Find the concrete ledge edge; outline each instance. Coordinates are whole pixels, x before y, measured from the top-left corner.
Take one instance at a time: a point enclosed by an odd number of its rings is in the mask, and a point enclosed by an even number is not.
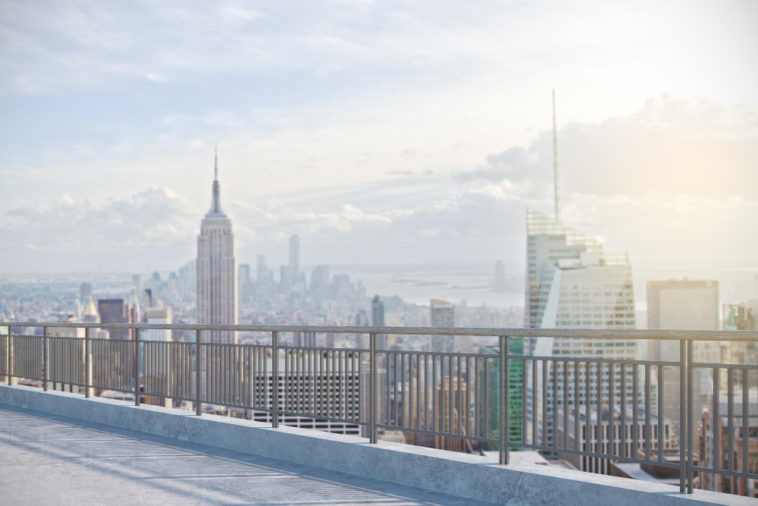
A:
[[[271,458],[448,494],[461,497],[501,504],[566,504],[603,505],[610,504],[691,505],[710,504],[757,505],[756,499],[698,490],[692,495],[681,495],[675,487],[659,484],[537,465],[500,466],[484,457],[381,441],[376,445],[371,445],[363,438],[289,427],[272,428],[267,424],[213,415],[196,416],[188,411],[145,405],[138,407],[126,402],[100,398],[85,399],[81,395],[62,392],[46,392],[32,387],[0,385],[0,404],[17,407],[94,423]]]

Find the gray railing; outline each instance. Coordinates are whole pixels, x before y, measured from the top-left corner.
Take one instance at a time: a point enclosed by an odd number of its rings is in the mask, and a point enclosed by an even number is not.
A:
[[[198,417],[205,407],[219,407],[244,417],[278,424],[337,423],[355,427],[374,444],[381,431],[398,430],[417,442],[455,450],[498,449],[500,464],[508,464],[511,450],[531,449],[577,459],[590,470],[603,471],[609,461],[654,465],[678,475],[681,492],[692,492],[697,472],[702,483],[705,472],[727,477],[736,491],[758,477],[758,469],[751,467],[749,442],[758,438],[758,365],[715,361],[695,362],[693,352],[696,343],[719,341],[737,346],[758,344],[758,332],[512,329],[131,324],[0,322],[9,332],[0,336],[0,374],[12,385],[14,377],[40,383],[43,388],[74,387],[86,396],[108,390],[129,395],[137,406],[145,399],[165,399],[192,404]],[[641,360],[627,356],[616,359],[603,351],[595,355],[535,354],[533,344],[542,339],[602,341],[608,350],[620,342],[661,340],[678,342],[678,357],[672,360]],[[387,349],[387,336],[425,336],[432,350]],[[705,418],[693,387],[702,383],[702,371],[709,372],[712,384],[711,401]],[[184,342],[143,339],[140,332],[151,329],[185,332]],[[481,341],[467,352],[444,349],[450,342],[440,336],[463,336]],[[129,340],[99,337],[101,329],[129,329]],[[347,346],[319,346],[317,336],[344,336]],[[19,333],[22,327],[42,328],[42,336]],[[678,379],[678,392],[667,392],[664,383]],[[675,395],[678,413],[664,408]],[[704,419],[715,437],[708,438],[700,423]],[[208,341],[211,330],[216,340],[225,335],[228,343]],[[240,345],[236,341],[240,333],[250,333]],[[60,336],[67,332],[82,336]]]

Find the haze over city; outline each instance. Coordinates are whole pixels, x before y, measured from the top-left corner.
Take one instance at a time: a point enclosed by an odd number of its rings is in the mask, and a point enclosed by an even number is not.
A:
[[[207,209],[214,145],[218,145],[223,198],[234,222],[239,260],[251,262],[259,254],[284,261],[289,234],[302,236],[306,264],[491,263],[503,257],[509,273],[524,274],[525,206],[552,213],[552,137],[550,89],[556,88],[560,187],[563,220],[576,229],[603,239],[608,249],[628,251],[636,271],[672,277],[744,269],[745,284],[735,283],[734,298],[751,295],[758,234],[749,233],[758,214],[755,188],[758,181],[758,70],[747,62],[758,41],[754,24],[758,11],[755,2],[639,2],[504,4],[486,2],[464,8],[456,2],[384,3],[338,1],[294,6],[290,2],[122,4],[84,2],[40,8],[36,3],[2,2],[0,60],[4,69],[0,95],[3,124],[0,154],[0,261],[4,273],[174,270],[194,255],[198,221]]]
[[[758,495],[758,70],[758,3],[754,0],[590,1],[392,1],[356,0],[59,2],[0,0],[0,456],[0,503],[215,504],[658,504],[679,504],[685,497],[701,504],[754,505]]]

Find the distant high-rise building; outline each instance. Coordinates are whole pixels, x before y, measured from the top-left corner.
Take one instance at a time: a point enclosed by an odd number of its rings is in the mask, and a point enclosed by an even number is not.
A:
[[[144,311],[145,322],[149,324],[171,324],[173,317],[171,307],[158,306],[146,308]],[[153,341],[163,341],[167,342],[172,341],[172,329],[147,329],[142,335],[144,340]]]
[[[523,411],[522,401],[523,383],[523,361],[515,360],[510,362],[509,373],[509,404],[508,408],[509,426],[509,441],[521,441],[524,428],[522,415]],[[493,359],[489,359],[489,368],[480,368],[478,379],[481,395],[487,395],[485,402],[489,406],[499,406],[500,400],[500,370],[499,349],[492,347],[482,347],[478,353],[495,355]],[[483,422],[487,436],[495,439],[499,437],[498,432],[500,425],[500,411],[497,409],[481,410],[486,412],[486,418]],[[514,355],[523,355],[523,339],[510,338],[509,347],[509,352]],[[485,416],[485,412],[479,412],[477,416]]]
[[[717,280],[668,280],[666,281],[648,281],[647,286],[647,329],[695,330],[719,330],[719,289]],[[662,385],[664,395],[663,400],[664,416],[674,421],[674,431],[678,438],[679,430],[679,403],[680,387],[678,371],[664,369],[664,378],[656,378]],[[693,419],[698,420],[702,411],[708,403],[712,389],[710,385],[710,371],[696,369],[694,373],[701,376],[693,386],[694,394]],[[648,360],[679,362],[679,341],[652,340],[648,342],[647,356]],[[693,343],[693,357],[696,362],[710,362],[712,357],[720,355],[720,342],[703,341]]]
[[[256,268],[257,266],[256,275],[256,282],[259,283],[263,282],[266,277],[266,273],[267,271],[265,255],[259,254],[257,257],[257,261]]]
[[[505,269],[503,260],[497,260],[495,264],[495,273],[494,288],[496,292],[502,292],[506,291]]]
[[[648,329],[701,330],[717,330],[719,326],[719,293],[718,280],[688,280],[649,281],[647,285],[647,311]],[[661,347],[654,347],[655,351]],[[678,355],[678,344],[676,352]]]
[[[291,269],[289,265],[280,265],[280,286],[284,289],[288,289],[292,284]]]
[[[328,265],[319,265],[313,269],[311,274],[310,287],[311,292],[315,295],[321,297],[325,295],[329,287],[330,279],[330,270]]]
[[[454,306],[450,303],[446,301],[437,299],[430,299],[430,319],[432,327],[441,328],[451,328],[455,326],[454,310]],[[454,336],[432,336],[432,350],[436,352],[454,352]]]
[[[140,310],[140,303],[138,295],[137,287],[132,283],[129,300],[129,322],[137,322],[141,321]]]
[[[196,260],[192,259],[181,267],[178,272],[177,285],[177,291],[181,300],[194,300],[196,297],[196,289],[197,285],[196,281],[197,277]]]
[[[298,235],[291,235],[289,242],[289,267],[290,283],[293,284],[297,283],[299,279],[300,269],[300,241]]]
[[[378,327],[384,327],[385,323],[384,305],[381,301],[380,297],[377,294],[372,300],[372,325]]]
[[[631,266],[626,254],[609,255],[604,253],[601,242],[581,234],[544,215],[528,209],[527,214],[527,253],[526,326],[532,328],[588,329],[635,329],[635,310]],[[630,361],[639,358],[636,340],[564,339],[541,338],[528,341],[528,353],[540,356],[600,357]],[[563,375],[549,373],[547,412],[542,414],[542,405],[533,406],[528,394],[528,419],[547,417],[547,434],[541,434],[546,441],[553,441],[553,378],[557,377],[559,397],[556,404],[558,409],[563,409]],[[601,375],[600,396],[598,397],[597,374],[590,374],[593,387],[588,397],[582,394],[575,400],[573,389],[567,389],[568,405],[593,405],[609,398],[609,384],[608,371],[604,369]],[[625,392],[632,398],[632,371],[629,367],[625,375]],[[620,398],[620,367],[614,370],[614,393]],[[536,386],[531,380],[532,376],[528,375],[528,389],[542,389],[542,375],[538,373]],[[569,385],[573,384],[575,372],[572,367],[566,371]],[[580,369],[580,380],[584,381],[586,370]],[[539,362],[537,368],[548,367],[545,362]]]
[[[251,278],[250,277],[250,264],[239,264],[238,269],[238,280],[240,285],[242,285],[250,282]]]
[[[265,358],[267,364],[253,376],[251,388],[255,405],[265,407],[269,411],[252,411],[252,420],[270,424],[273,401],[271,386],[278,382],[279,396],[278,400],[280,424],[294,427],[315,429],[333,433],[359,435],[362,427],[356,422],[328,420],[334,417],[335,406],[339,406],[343,417],[347,420],[356,420],[360,418],[362,400],[359,355],[348,352],[344,359],[345,369],[327,375],[306,365],[296,373],[291,369],[287,372],[284,357],[279,357],[279,376],[278,381],[272,375],[273,358],[269,357]],[[315,364],[322,352],[302,350],[297,353],[303,364]],[[288,403],[299,406],[301,412],[315,415],[315,418],[288,412]]]
[[[332,281],[332,289],[334,297],[341,297],[349,298],[354,296],[354,288],[349,276],[350,275],[344,274],[341,274],[333,276]]]
[[[385,327],[385,314],[384,305],[377,294],[372,300],[372,326],[377,327]],[[387,345],[387,334],[377,334],[377,349],[386,349]]]
[[[135,275],[132,275],[132,283],[136,290],[137,295],[138,294],[142,293],[142,286],[141,275],[137,274],[133,274]]]
[[[527,208],[527,259],[525,313],[525,328],[541,328],[543,316],[554,277],[554,272],[557,267],[559,260],[570,259],[579,259],[583,252],[602,252],[602,246],[599,240],[577,232],[552,219],[533,210]]]
[[[101,323],[128,323],[128,314],[126,306],[122,298],[111,298],[107,299],[98,299],[98,311]],[[129,329],[107,329],[111,339],[129,339]]]
[[[758,430],[758,404],[755,400],[755,390],[751,390],[744,412],[742,403],[745,399],[740,388],[735,394],[733,401],[733,417],[731,425],[728,417],[730,408],[728,399],[721,399],[718,405],[720,414],[716,418],[712,407],[703,411],[701,416],[696,421],[696,452],[699,457],[698,464],[706,468],[728,469],[732,464],[734,469],[749,473],[758,473]],[[695,482],[696,488],[746,496],[754,498],[758,497],[758,480],[731,477],[717,473],[708,473],[700,472]],[[743,420],[743,414],[747,410],[747,420]]]
[[[723,330],[758,330],[758,299],[747,302],[736,304],[725,304],[723,307]],[[753,364],[758,363],[758,343],[754,342],[730,342],[727,351],[727,356],[723,357],[727,363],[748,364]]]
[[[81,302],[86,302],[89,297],[91,297],[92,293],[92,284],[87,282],[83,282],[80,286],[80,296],[79,298]]]
[[[217,156],[215,160],[211,207],[201,223],[201,229],[197,244],[197,318],[199,324],[231,325],[237,323],[237,271],[231,220],[222,212],[220,204],[220,187],[218,179]],[[204,333],[205,341],[219,343],[236,343],[236,332],[208,331]]]
[[[153,302],[152,289],[145,289],[144,292],[143,296],[144,306],[147,307],[153,307]]]
[[[239,294],[238,299],[240,302],[244,302],[248,300],[251,294],[251,289],[250,264],[239,264],[238,269],[238,284]]]
[[[100,322],[100,317],[95,306],[92,295],[90,295],[87,300],[82,316],[82,322],[89,323],[96,323]]]

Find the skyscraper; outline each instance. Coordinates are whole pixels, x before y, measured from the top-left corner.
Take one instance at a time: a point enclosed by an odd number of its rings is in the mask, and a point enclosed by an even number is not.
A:
[[[647,286],[647,323],[649,329],[700,330],[719,330],[719,299],[718,280],[668,280],[666,281],[648,281]],[[664,416],[675,421],[674,428],[678,435],[679,427],[679,390],[680,386],[678,370],[666,367],[664,371],[664,378],[655,378],[662,383]],[[693,420],[699,420],[703,409],[709,404],[712,387],[710,383],[710,371],[700,368],[693,372],[700,377],[693,384],[694,391]],[[680,358],[679,342],[655,340],[648,343],[647,355],[649,360],[677,362]],[[699,362],[710,362],[713,356],[720,356],[720,343],[716,341],[693,342],[694,361]]]
[[[251,295],[251,287],[250,264],[239,264],[238,269],[238,285],[239,293],[238,300],[240,303],[244,303],[248,301]]]
[[[299,278],[300,258],[300,243],[299,236],[295,234],[290,237],[289,244],[289,269],[290,283],[294,285],[298,282]]]
[[[451,328],[455,326],[454,319],[454,306],[447,301],[438,299],[430,299],[430,314],[431,326],[437,328]],[[434,336],[432,339],[432,350],[436,352],[454,352],[454,336]]]
[[[87,282],[82,282],[80,286],[80,301],[84,303],[92,295],[92,284]]]
[[[385,327],[385,312],[384,305],[377,294],[372,300],[372,326],[377,327]],[[387,334],[377,334],[377,349],[386,349],[387,345]]]
[[[539,328],[543,326],[542,321],[543,315],[554,277],[554,273],[559,261],[567,259],[579,259],[583,252],[597,252],[602,251],[602,245],[598,240],[577,232],[552,219],[533,210],[527,208],[527,261],[525,311],[525,328]]]
[[[213,324],[224,325],[237,323],[237,270],[231,220],[222,212],[220,204],[220,186],[218,180],[217,155],[214,161],[214,179],[212,187],[212,206],[201,222],[201,229],[197,244],[197,318],[199,324]],[[209,342],[222,343],[236,343],[236,332],[209,331],[204,333],[204,339]]]
[[[256,278],[256,282],[260,284],[264,282],[268,270],[266,264],[265,255],[261,254],[257,254],[257,265]]]
[[[631,266],[626,254],[609,255],[604,253],[600,241],[577,232],[550,218],[532,210],[527,210],[527,249],[526,326],[532,328],[593,329],[635,329],[635,317]],[[527,342],[528,353],[539,356],[571,356],[633,360],[638,358],[636,341],[616,339],[612,342],[595,339],[563,339],[541,338]],[[592,389],[588,397],[581,393],[579,399],[574,399],[573,390],[569,388],[567,394],[568,405],[596,405],[599,400],[609,399],[609,385],[608,370],[602,370],[600,392],[597,387],[597,374],[591,374]],[[552,442],[553,430],[553,374],[548,374],[548,392],[547,413],[542,413],[542,405],[533,406],[528,394],[528,419],[547,417],[547,433],[541,436]],[[563,376],[556,373],[557,379],[557,409],[563,409]],[[620,371],[617,367],[614,372],[614,395],[620,396]],[[633,384],[631,367],[626,372],[626,390],[630,399]],[[542,389],[542,376],[538,373],[536,386],[529,378],[529,389]],[[574,380],[574,370],[570,368],[565,372],[570,386]],[[585,379],[587,371],[581,369],[579,373],[581,382]],[[547,365],[541,362],[536,364],[539,370]]]
[[[123,298],[110,298],[108,299],[98,299],[98,312],[101,323],[128,323],[127,312]],[[108,330],[109,337],[112,339],[127,339],[129,336],[129,329],[113,328]]]

